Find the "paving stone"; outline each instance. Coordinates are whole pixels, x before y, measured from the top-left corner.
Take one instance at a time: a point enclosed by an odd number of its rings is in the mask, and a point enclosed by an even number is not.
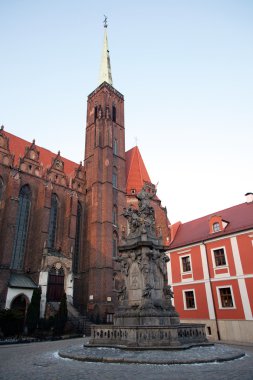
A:
[[[81,350],[85,339],[80,338],[70,340],[12,345],[0,347],[0,379],[3,380],[71,380],[87,379],[98,380],[115,380],[113,379],[128,380],[134,378],[149,380],[177,380],[239,380],[253,380],[253,346],[245,346],[245,347],[221,345],[222,347],[228,348],[233,351],[243,351],[247,354],[240,359],[233,360],[228,362],[204,364],[181,364],[169,365],[105,363],[85,362],[61,358],[58,354],[59,350],[63,351],[74,350]],[[153,354],[159,356],[159,350]],[[173,352],[176,356],[177,351]]]

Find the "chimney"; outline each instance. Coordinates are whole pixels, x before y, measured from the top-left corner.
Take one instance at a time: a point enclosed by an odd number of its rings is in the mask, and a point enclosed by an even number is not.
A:
[[[246,202],[248,203],[252,203],[253,201],[253,193],[251,192],[249,192],[245,194],[246,198]]]

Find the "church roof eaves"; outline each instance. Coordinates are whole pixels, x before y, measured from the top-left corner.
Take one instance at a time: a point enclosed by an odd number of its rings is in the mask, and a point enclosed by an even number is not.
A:
[[[212,213],[197,219],[181,224],[178,229],[175,235],[174,239],[169,246],[169,250],[181,248],[185,246],[191,245],[221,237],[235,233],[253,229],[253,203],[248,203],[247,202],[216,212]],[[212,216],[218,214],[220,215],[222,219],[228,221],[228,224],[224,230],[214,233],[210,233],[209,226],[209,221]]]
[[[19,137],[8,132],[4,131],[4,132],[9,139],[9,148],[11,153],[15,155],[14,165],[17,165],[20,155],[22,158],[25,154],[25,150],[27,146],[28,148],[32,143],[25,140]],[[49,150],[39,146],[36,143],[36,146],[40,153],[40,157],[39,160],[41,164],[43,164],[44,168],[49,168],[52,164],[52,159],[55,159],[57,156],[57,154],[52,152]],[[66,158],[61,157],[64,163],[64,172],[68,175],[72,175],[79,164],[72,161]]]

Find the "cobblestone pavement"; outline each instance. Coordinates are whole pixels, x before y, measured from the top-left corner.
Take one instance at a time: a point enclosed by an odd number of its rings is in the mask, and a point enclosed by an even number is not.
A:
[[[63,359],[58,356],[58,351],[67,349],[72,346],[74,348],[81,348],[84,342],[83,338],[76,339],[25,344],[0,346],[0,380],[7,380],[77,380],[81,379],[102,380],[113,379],[128,380],[133,379],[158,380],[162,379],[171,380],[226,380],[253,380],[253,346],[232,346],[233,349],[238,348],[246,352],[246,357],[232,361],[220,363],[202,364],[171,365],[133,364],[119,364],[97,363],[82,362],[69,359]]]

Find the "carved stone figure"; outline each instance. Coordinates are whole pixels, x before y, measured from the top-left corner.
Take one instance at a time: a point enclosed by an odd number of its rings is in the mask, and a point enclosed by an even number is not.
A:
[[[150,189],[147,184],[145,184],[141,191],[137,194],[137,197],[139,201],[139,208],[140,212],[142,212],[150,207],[150,199],[154,198],[155,194],[156,196],[156,191],[152,192],[149,191]]]
[[[127,297],[127,290],[125,285],[121,285],[119,289],[114,291],[117,293],[117,296],[120,303],[126,299]]]
[[[142,295],[144,298],[151,298],[151,292],[153,288],[148,282],[143,290]]]

